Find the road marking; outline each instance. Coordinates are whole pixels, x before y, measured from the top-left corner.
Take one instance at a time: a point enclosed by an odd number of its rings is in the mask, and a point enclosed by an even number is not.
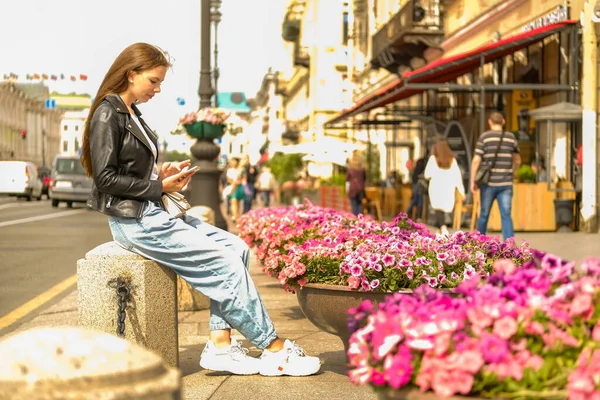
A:
[[[20,224],[39,221],[42,220],[57,218],[72,215],[89,212],[86,208],[81,210],[73,210],[56,213],[38,216],[9,221],[4,222],[0,223],[0,228],[3,227]]]
[[[39,205],[41,204],[46,205],[45,202],[39,202],[41,203],[33,202],[29,202],[25,203],[9,203],[0,205],[0,209],[12,208],[14,207],[33,206]]]
[[[11,325],[29,314],[76,284],[78,275],[74,274],[43,293],[14,310],[8,314],[0,318],[0,330],[1,330]]]

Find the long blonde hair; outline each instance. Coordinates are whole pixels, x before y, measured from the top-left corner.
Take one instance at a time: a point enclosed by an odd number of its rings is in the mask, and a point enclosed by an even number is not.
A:
[[[87,175],[91,177],[93,173],[90,150],[90,122],[94,113],[102,101],[110,94],[122,93],[128,88],[129,82],[128,83],[129,75],[133,72],[140,73],[160,66],[171,67],[171,63],[166,52],[163,51],[157,47],[146,43],[136,43],[129,46],[118,55],[106,74],[98,90],[84,126],[83,133],[81,162]]]
[[[366,166],[364,158],[361,152],[357,150],[354,150],[351,157],[349,158],[348,167],[350,169],[365,169]]]
[[[452,152],[446,139],[439,139],[435,145],[433,151],[433,155],[439,168],[444,169],[450,169],[451,166],[454,159],[454,156]]]

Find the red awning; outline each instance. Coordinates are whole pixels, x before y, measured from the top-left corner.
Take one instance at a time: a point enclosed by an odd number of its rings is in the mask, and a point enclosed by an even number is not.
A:
[[[467,52],[444,58],[439,59],[417,70],[407,72],[399,79],[360,100],[352,107],[344,110],[337,116],[325,124],[332,124],[338,122],[347,117],[395,102],[423,92],[423,89],[407,89],[404,84],[413,83],[445,83],[472,71],[480,66],[482,56],[485,64],[525,48],[557,32],[567,26],[571,26],[579,22],[574,20],[569,20],[524,32],[477,48]]]

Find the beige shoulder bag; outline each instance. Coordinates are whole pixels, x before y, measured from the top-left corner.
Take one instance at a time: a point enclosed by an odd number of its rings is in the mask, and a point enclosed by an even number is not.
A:
[[[178,192],[171,193],[164,193],[161,197],[161,201],[162,205],[166,212],[175,217],[178,218],[182,217],[188,210],[192,208],[191,206],[182,194]]]

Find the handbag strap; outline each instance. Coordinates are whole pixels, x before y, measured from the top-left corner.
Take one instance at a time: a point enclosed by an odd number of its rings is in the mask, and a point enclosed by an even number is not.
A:
[[[502,133],[499,144],[498,145],[495,152],[494,158],[490,167],[490,170],[494,168],[498,154],[502,144],[505,134],[505,130],[502,130]]]

